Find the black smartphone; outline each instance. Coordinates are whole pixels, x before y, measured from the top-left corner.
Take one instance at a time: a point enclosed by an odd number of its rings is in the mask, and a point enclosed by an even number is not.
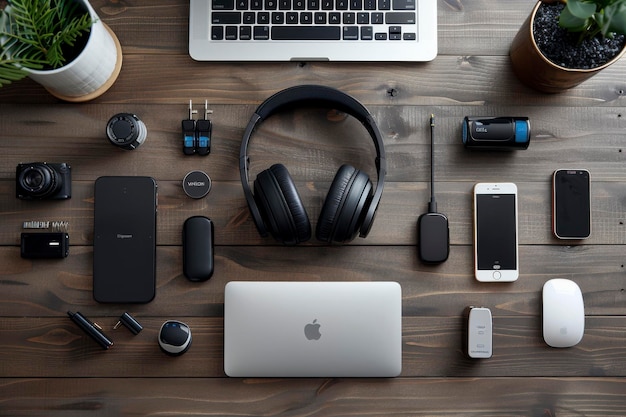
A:
[[[552,204],[553,232],[556,237],[562,239],[584,239],[589,237],[591,233],[591,216],[590,183],[590,174],[588,170],[582,169],[559,169],[554,172],[553,177],[553,191]]]
[[[154,299],[156,286],[156,229],[157,183],[152,177],[107,176],[98,178],[95,183],[93,278],[93,296],[96,301],[106,303],[146,303]]]

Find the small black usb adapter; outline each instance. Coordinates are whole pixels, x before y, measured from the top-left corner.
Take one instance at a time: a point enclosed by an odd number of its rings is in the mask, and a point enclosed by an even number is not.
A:
[[[38,232],[34,233],[24,232],[21,235],[21,257],[29,259],[48,258],[66,258],[69,254],[69,234],[62,232]]]

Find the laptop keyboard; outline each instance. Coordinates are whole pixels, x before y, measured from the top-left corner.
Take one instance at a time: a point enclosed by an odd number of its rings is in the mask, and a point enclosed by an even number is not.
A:
[[[210,38],[214,41],[237,41],[300,40],[395,41],[417,41],[417,15],[416,0],[212,0]]]

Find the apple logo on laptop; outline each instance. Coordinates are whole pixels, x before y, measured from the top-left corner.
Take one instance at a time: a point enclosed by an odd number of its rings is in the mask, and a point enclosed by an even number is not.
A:
[[[318,323],[316,318],[312,323],[305,325],[304,330],[305,335],[308,340],[319,340],[321,336],[320,329],[321,325]]]

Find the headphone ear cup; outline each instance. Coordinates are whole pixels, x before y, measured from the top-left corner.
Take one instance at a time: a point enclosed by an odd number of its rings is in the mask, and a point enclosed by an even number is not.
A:
[[[367,174],[349,165],[342,165],[335,176],[321,210],[316,229],[316,239],[325,242],[336,242],[345,243],[351,241],[357,235],[362,224],[364,215],[371,200],[372,192],[372,184]]]
[[[311,236],[311,227],[308,216],[295,186],[285,166],[281,164],[276,164],[258,174],[254,186],[254,197],[268,229],[275,239],[287,245],[292,245],[309,240]]]

